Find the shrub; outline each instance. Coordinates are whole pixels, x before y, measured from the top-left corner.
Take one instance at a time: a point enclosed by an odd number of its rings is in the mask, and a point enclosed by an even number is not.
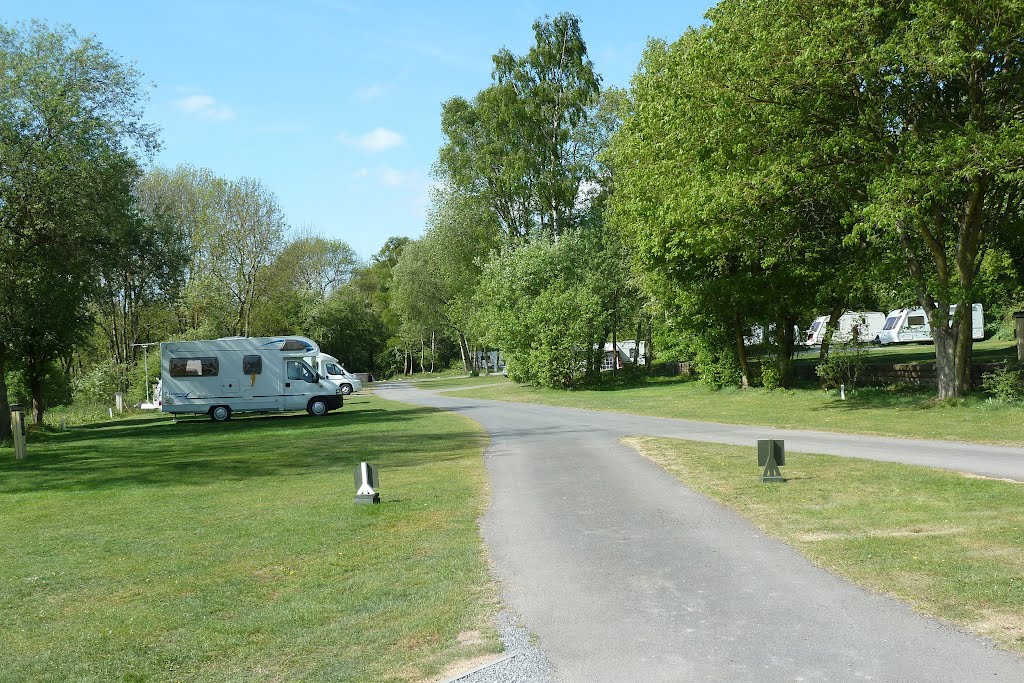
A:
[[[778,368],[773,365],[766,364],[762,366],[761,377],[761,383],[763,388],[767,390],[772,391],[782,388],[782,376]]]
[[[1018,402],[1024,400],[1024,373],[1020,367],[1008,365],[983,375],[982,388],[998,400],[1006,402]]]
[[[859,374],[864,365],[864,356],[865,352],[863,346],[854,342],[849,344],[834,347],[830,352],[826,360],[816,367],[816,373],[821,381],[822,388],[837,388],[843,383],[850,389],[854,388]]]
[[[716,389],[739,385],[741,375],[738,362],[732,352],[725,352],[702,345],[697,351],[693,361],[694,366],[702,383]]]

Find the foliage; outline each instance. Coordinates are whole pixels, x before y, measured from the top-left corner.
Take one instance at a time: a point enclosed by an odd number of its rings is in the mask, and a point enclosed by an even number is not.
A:
[[[498,255],[483,268],[480,290],[476,299],[479,329],[486,330],[485,338],[491,345],[502,349],[508,361],[510,377],[549,386],[573,387],[593,365],[596,346],[606,322],[606,313],[602,310],[597,282],[585,276],[590,255],[587,238],[580,233],[564,235],[558,242],[540,239],[526,243],[517,250]]]
[[[441,126],[446,140],[439,153],[439,174],[452,185],[482,198],[498,218],[508,245],[538,234],[556,237],[578,223],[579,195],[586,182],[593,177],[596,148],[582,144],[588,113],[597,102],[600,88],[575,16],[565,13],[534,22],[535,43],[525,56],[517,56],[504,49],[494,55],[493,84],[470,101],[458,96],[443,104]]]
[[[838,388],[843,384],[848,389],[853,389],[856,385],[859,374],[864,367],[866,354],[864,346],[860,344],[852,343],[833,347],[827,358],[816,366],[815,371],[821,382],[822,388]]]
[[[772,391],[779,389],[783,387],[782,376],[778,369],[770,365],[763,365],[761,371],[761,385],[765,390]]]
[[[703,342],[698,344],[692,363],[702,384],[715,389],[738,385],[740,378],[740,368],[735,356],[729,348]]]
[[[1019,367],[1009,364],[1003,367],[983,375],[982,388],[998,400],[1009,403],[1024,401],[1024,371]]]
[[[80,38],[71,28],[52,29],[40,22],[12,29],[0,26],[0,281],[0,376],[11,350],[20,355],[33,396],[36,423],[41,423],[45,407],[44,376],[52,361],[64,357],[86,334],[90,322],[85,303],[98,286],[101,268],[111,253],[110,225],[123,225],[130,213],[131,185],[139,170],[133,154],[146,153],[157,146],[153,131],[142,121],[143,88],[139,71],[121,62],[92,37]],[[6,390],[0,386],[0,438],[7,431]]]

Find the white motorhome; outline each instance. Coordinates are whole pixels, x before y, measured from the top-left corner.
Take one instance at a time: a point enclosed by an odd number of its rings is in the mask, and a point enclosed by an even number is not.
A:
[[[916,342],[927,342],[933,340],[932,332],[928,316],[922,307],[898,309],[890,312],[881,331],[878,336],[878,341],[884,345],[895,343]],[[972,305],[972,337],[975,341],[984,339],[984,329],[983,308],[981,304],[977,303]],[[954,305],[950,307],[950,316],[954,314],[957,307]]]
[[[848,311],[841,315],[831,341],[835,343],[846,343],[854,339],[861,341],[873,341],[882,330],[886,319],[885,315],[880,312],[856,312]],[[821,316],[816,318],[805,334],[804,344],[808,346],[820,345],[825,335],[827,326],[830,316]]]
[[[349,395],[362,390],[362,382],[343,367],[337,358],[321,352],[315,356],[306,358],[319,374],[339,388],[343,395]]]
[[[161,410],[170,413],[208,414],[214,421],[227,421],[234,412],[304,410],[317,417],[344,405],[341,390],[334,384],[324,379],[311,367],[306,358],[320,354],[315,342],[303,337],[286,336],[282,337],[236,337],[213,340],[170,342],[161,343]]]

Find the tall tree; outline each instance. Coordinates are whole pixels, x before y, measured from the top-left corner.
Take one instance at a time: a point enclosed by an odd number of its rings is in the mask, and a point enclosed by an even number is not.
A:
[[[268,295],[267,271],[283,249],[286,221],[275,196],[255,178],[243,178],[228,184],[225,202],[225,229],[216,236],[214,250],[218,273],[228,288],[238,311],[233,333],[249,337],[254,307]]]
[[[24,358],[34,398],[35,419],[40,423],[45,409],[41,382],[49,363],[82,335],[89,319],[84,310],[86,298],[94,291],[108,238],[106,227],[123,220],[130,206],[131,183],[138,171],[132,155],[151,151],[157,146],[154,131],[142,122],[143,91],[138,70],[122,63],[92,37],[82,38],[68,28],[51,29],[42,22],[16,28],[0,27],[0,309],[11,326],[0,333],[0,377],[13,350]],[[6,391],[0,391],[0,438],[10,433]]]
[[[556,237],[578,222],[578,198],[581,188],[591,177],[593,166],[579,135],[599,97],[600,85],[581,35],[578,18],[568,13],[534,22],[535,43],[525,56],[517,56],[505,49],[494,55],[493,85],[479,93],[472,102],[456,96],[442,106],[442,130],[447,140],[439,154],[439,174],[449,183],[485,197],[501,223],[510,244],[536,232]]]

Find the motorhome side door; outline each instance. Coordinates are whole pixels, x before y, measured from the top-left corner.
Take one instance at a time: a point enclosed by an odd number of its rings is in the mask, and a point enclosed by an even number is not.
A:
[[[319,384],[317,375],[302,358],[290,358],[285,360],[285,375],[283,379],[282,392],[283,410],[300,410],[305,409],[308,400],[314,390]]]

